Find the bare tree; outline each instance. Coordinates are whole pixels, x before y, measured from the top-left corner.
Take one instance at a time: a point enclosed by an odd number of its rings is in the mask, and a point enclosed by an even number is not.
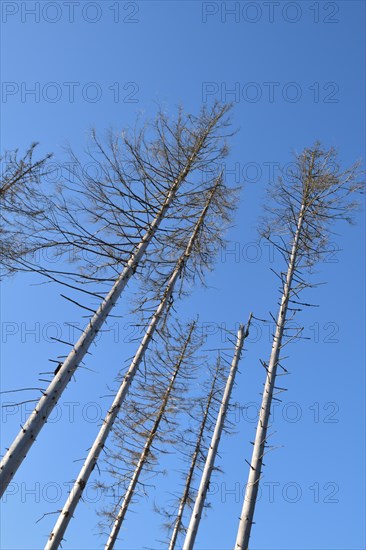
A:
[[[196,430],[193,430],[196,436],[191,453],[191,443],[186,437],[182,436],[182,453],[189,461],[188,470],[186,473],[183,492],[179,499],[176,513],[173,522],[169,520],[165,527],[171,532],[169,543],[169,550],[173,550],[176,546],[179,535],[185,531],[183,520],[186,508],[191,508],[194,503],[194,489],[193,484],[197,469],[204,466],[206,438],[206,434],[211,431],[213,422],[212,415],[216,400],[217,402],[218,384],[222,376],[222,367],[219,360],[217,362],[216,367],[212,374],[212,381],[207,393],[203,398],[198,400],[198,407],[193,408],[193,412],[200,420]],[[170,519],[172,515],[169,511],[164,511],[164,515]]]
[[[194,507],[183,546],[183,550],[190,550],[193,548],[201,518],[207,493],[217,454],[220,440],[224,426],[232,392],[245,338],[248,334],[251,320],[251,314],[245,330],[243,325],[240,325],[237,336],[237,341],[235,346],[235,350],[222,400],[211,442],[209,447],[203,472]]]
[[[120,154],[117,141],[111,140],[108,151],[95,137],[95,146],[100,156],[95,158],[103,176],[85,177],[70,190],[86,197],[86,203],[77,203],[71,208],[72,201],[61,197],[58,204],[54,203],[51,215],[40,226],[34,217],[26,238],[37,235],[36,246],[60,246],[62,251],[70,243],[80,252],[92,249],[102,258],[108,258],[108,264],[113,273],[119,273],[112,287],[90,319],[82,334],[63,362],[58,365],[52,381],[44,391],[34,410],[1,461],[0,488],[3,494],[77,369],[130,279],[144,260],[148,246],[157,239],[161,224],[166,217],[169,209],[176,205],[172,211],[176,219],[189,217],[190,197],[197,187],[195,173],[200,173],[210,162],[225,155],[228,149],[222,143],[221,130],[228,125],[225,116],[229,107],[215,104],[211,110],[203,109],[197,118],[179,111],[178,120],[170,124],[164,113],[159,113],[153,128],[139,132],[132,138],[124,134],[121,139],[127,155]],[[17,270],[36,271],[54,280],[70,275],[39,267],[27,259],[17,258]],[[94,277],[95,261],[85,266],[86,275],[93,281],[101,281]],[[81,223],[77,216],[79,210],[90,215],[92,226]],[[148,141],[152,131],[156,138]],[[114,281],[110,274],[105,280]],[[75,158],[76,167],[81,163]]]
[[[38,144],[34,142],[20,159],[18,150],[12,151],[6,151],[0,159],[1,168],[0,185],[0,224],[1,250],[0,263],[5,273],[11,272],[17,257],[22,257],[26,254],[35,251],[34,242],[31,243],[29,239],[24,239],[24,235],[19,226],[29,223],[36,219],[38,223],[44,216],[47,209],[47,201],[44,191],[40,187],[41,181],[47,170],[47,161],[53,156],[49,154],[38,160],[34,160],[34,153]],[[5,264],[8,266],[6,270]]]
[[[163,365],[164,369],[171,373],[169,383],[164,392],[152,426],[149,431],[142,451],[139,456],[132,475],[127,489],[119,505],[117,514],[112,513],[113,520],[112,527],[105,548],[109,550],[113,548],[117,539],[119,532],[140,479],[141,473],[149,464],[153,446],[156,448],[155,441],[160,436],[159,432],[166,415],[169,414],[169,425],[171,428],[172,415],[177,412],[177,403],[170,405],[178,376],[182,376],[181,371],[194,349],[189,349],[195,325],[193,321],[188,330],[188,334],[184,339],[182,346],[179,342],[184,336],[179,335],[178,346],[174,344],[175,352],[180,354],[176,357],[172,357],[172,350],[169,349],[173,343],[167,342],[166,359],[160,355],[160,362],[163,358]],[[148,393],[156,394],[156,381],[151,388],[147,388]],[[172,364],[167,364],[167,358],[169,362],[173,359],[174,370],[171,374]],[[182,398],[181,387],[179,393]],[[146,415],[146,404],[144,414]]]
[[[335,149],[325,150],[318,141],[312,148],[307,148],[295,157],[296,167],[289,176],[289,181],[280,180],[271,193],[273,203],[268,209],[269,215],[263,226],[262,234],[279,249],[287,264],[287,272],[279,274],[281,282],[281,296],[269,364],[263,363],[266,371],[266,378],[246,490],[235,546],[236,549],[247,550],[250,536],[263,462],[263,456],[270,448],[267,443],[267,432],[269,424],[271,404],[275,394],[284,390],[275,386],[278,367],[283,368],[280,362],[281,349],[295,336],[289,336],[284,343],[287,322],[301,307],[309,304],[300,302],[298,296],[303,289],[313,286],[304,279],[303,273],[320,260],[325,252],[331,224],[337,220],[350,220],[350,211],[357,205],[351,201],[351,196],[363,188],[363,183],[358,180],[358,163],[345,170],[340,167]],[[281,236],[280,243],[274,239],[275,234]]]
[[[62,540],[68,524],[80,499],[87,482],[103,448],[121,407],[128,393],[130,386],[156,330],[164,314],[169,309],[174,289],[179,279],[183,278],[185,270],[188,266],[190,257],[194,255],[198,241],[205,237],[204,226],[205,218],[212,204],[215,209],[218,205],[216,194],[220,197],[225,187],[220,176],[213,187],[205,197],[205,205],[182,254],[176,262],[175,266],[169,277],[155,312],[151,318],[145,334],[117,392],[114,400],[105,418],[102,426],[92,446],[61,513],[50,536],[46,546],[47,550],[57,548]],[[202,246],[198,246],[199,251]]]

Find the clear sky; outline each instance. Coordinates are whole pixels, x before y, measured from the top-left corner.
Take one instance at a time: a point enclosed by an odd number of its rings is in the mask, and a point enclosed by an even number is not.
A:
[[[245,322],[251,309],[261,319],[277,308],[276,280],[270,269],[279,263],[269,248],[256,245],[256,226],[267,184],[291,158],[291,152],[309,145],[316,139],[338,147],[345,166],[365,155],[365,73],[364,47],[365,3],[360,1],[334,2],[257,2],[143,1],[1,2],[2,88],[1,150],[18,148],[23,152],[32,141],[40,141],[40,152],[53,152],[60,163],[63,159],[62,145],[83,146],[89,127],[118,129],[133,124],[138,113],[152,117],[158,100],[172,113],[180,102],[191,112],[215,98],[234,102],[233,123],[241,130],[235,135],[226,167],[228,182],[244,184],[234,226],[229,233],[229,252],[219,255],[215,271],[208,277],[209,289],[196,289],[192,300],[181,303],[184,317],[199,315],[213,347],[221,341],[218,325],[234,330],[236,323]],[[275,445],[283,446],[268,456],[250,545],[253,550],[364,549],[364,294],[364,211],[359,212],[355,228],[340,224],[332,241],[332,250],[313,278],[328,283],[306,294],[306,300],[321,304],[296,318],[309,339],[290,345],[288,391],[275,410]],[[41,549],[57,516],[48,514],[39,524],[37,519],[62,507],[67,494],[68,483],[76,475],[108,404],[101,397],[126,358],[132,355],[135,345],[127,342],[130,330],[123,320],[97,349],[88,366],[97,372],[81,371],[62,397],[55,420],[44,429],[3,500],[1,517],[2,549]],[[59,297],[60,288],[33,285],[37,278],[18,276],[2,283],[2,390],[37,385],[38,372],[49,370],[48,358],[64,352],[49,337],[55,334],[67,336],[66,321],[83,323],[79,312]],[[234,393],[236,433],[222,440],[219,463],[225,474],[214,476],[210,498],[212,505],[202,523],[195,548],[204,550],[233,548],[241,505],[240,495],[248,473],[244,457],[249,460],[263,376],[258,358],[268,359],[270,351],[269,331],[258,324],[254,327]],[[119,549],[161,548],[160,520],[153,512],[154,499],[162,500],[161,487],[170,491],[172,471],[148,497],[137,502],[127,517]],[[96,537],[95,492],[91,492],[79,506],[63,547],[67,549],[100,549],[104,541]],[[9,445],[24,420],[29,405],[2,410],[2,450]]]

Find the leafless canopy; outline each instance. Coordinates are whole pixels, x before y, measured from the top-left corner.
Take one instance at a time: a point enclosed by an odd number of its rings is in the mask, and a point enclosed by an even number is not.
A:
[[[231,106],[215,103],[211,108],[204,106],[198,115],[187,114],[180,107],[174,119],[169,117],[161,108],[153,121],[138,122],[133,129],[127,129],[117,134],[110,130],[102,140],[93,129],[87,148],[80,156],[70,149],[59,182],[49,190],[47,215],[36,215],[19,226],[25,240],[30,243],[30,250],[52,249],[55,258],[59,257],[62,270],[56,270],[54,266],[42,261],[42,256],[21,258],[14,269],[39,272],[44,275],[51,274],[59,280],[71,278],[81,283],[111,281],[126,263],[154,219],[161,210],[175,182],[174,200],[169,209],[164,215],[164,223],[156,238],[165,233],[171,248],[182,225],[199,211],[202,201],[198,200],[203,192],[211,187],[215,178],[208,170],[213,163],[220,163],[228,153],[226,138],[232,134],[228,112]]]
[[[313,146],[306,148],[299,154],[295,154],[291,169],[269,190],[270,200],[266,208],[269,215],[264,221],[261,227],[261,234],[270,241],[275,235],[281,238],[282,246],[277,247],[284,253],[287,262],[291,251],[291,245],[297,230],[300,210],[302,212],[302,218],[296,262],[297,266],[309,267],[321,259],[325,252],[332,224],[338,220],[352,221],[352,212],[358,204],[354,197],[355,193],[361,192],[364,187],[359,161],[344,170],[341,166],[337,152],[334,148],[325,149],[320,142],[316,142]]]
[[[1,168],[0,187],[0,226],[1,248],[1,263],[10,266],[15,262],[16,258],[30,252],[34,252],[34,241],[24,238],[24,228],[28,225],[45,218],[48,207],[47,196],[41,186],[41,182],[47,171],[47,161],[52,157],[51,153],[38,160],[33,159],[37,143],[33,143],[23,156],[19,157],[19,151],[6,151],[0,159]]]

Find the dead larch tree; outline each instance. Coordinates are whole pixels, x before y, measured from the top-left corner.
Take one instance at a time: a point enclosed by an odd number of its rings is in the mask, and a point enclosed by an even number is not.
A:
[[[267,441],[267,432],[269,424],[271,406],[275,393],[280,393],[284,389],[276,385],[278,367],[282,368],[280,355],[282,349],[292,336],[286,338],[286,324],[301,307],[309,305],[300,301],[299,295],[301,291],[314,285],[307,281],[305,274],[316,262],[320,261],[327,250],[328,237],[333,223],[339,220],[351,221],[351,212],[357,204],[353,199],[354,195],[362,190],[364,185],[359,179],[360,175],[358,162],[346,170],[341,168],[335,149],[325,149],[317,141],[313,146],[304,150],[295,156],[295,167],[286,179],[280,179],[275,187],[270,190],[271,199],[267,209],[268,215],[263,224],[261,234],[281,252],[287,266],[287,270],[278,274],[281,282],[281,295],[269,363],[263,362],[266,372],[266,377],[246,489],[235,546],[235,549],[247,550],[253,521],[255,507],[262,470],[264,454],[270,450]]]

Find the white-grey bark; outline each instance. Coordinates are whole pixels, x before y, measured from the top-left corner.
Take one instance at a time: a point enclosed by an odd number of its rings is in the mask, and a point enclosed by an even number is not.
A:
[[[295,336],[289,337],[286,333],[286,324],[289,316],[293,317],[299,309],[299,305],[310,306],[297,300],[302,289],[313,286],[305,280],[303,271],[309,269],[326,254],[330,226],[337,220],[351,221],[350,213],[358,204],[350,197],[364,189],[364,180],[360,179],[359,162],[343,171],[337,159],[337,152],[332,148],[325,150],[318,141],[313,146],[296,155],[294,168],[270,190],[272,201],[267,207],[268,215],[262,230],[262,236],[272,243],[286,260],[287,270],[279,275],[282,285],[279,309],[269,362],[265,365],[266,377],[246,489],[235,546],[235,550],[247,550],[249,543],[256,502],[263,464],[263,456],[271,448],[267,446],[267,435],[272,401],[275,394],[274,390],[283,391],[275,386],[280,357],[281,349]],[[280,238],[280,243],[273,240],[273,234]]]
[[[105,546],[105,550],[112,550],[114,546],[127,511],[139,480],[140,475],[142,471],[150,452],[151,447],[158,432],[159,427],[163,417],[178,374],[186,353],[187,347],[190,341],[195,325],[193,322],[192,324],[171,378],[168,386],[163,397],[161,405],[154,423],[146,440],[144,447],[137,464],[117,515],[112,527],[109,537]]]
[[[177,514],[169,544],[169,550],[174,550],[178,536],[181,530],[183,515],[190,493],[192,489],[191,486],[200,452],[202,452],[202,442],[207,423],[208,417],[211,407],[212,401],[214,397],[215,389],[220,365],[218,364],[213,379],[203,416],[199,429],[195,447],[192,455],[190,464],[186,479],[182,496],[180,500]]]
[[[214,195],[220,184],[222,178],[218,178],[215,185],[211,191],[204,208],[197,222],[184,252],[178,260],[166,287],[161,301],[150,321],[148,328],[125,376],[119,388],[111,407],[106,416],[75,483],[45,546],[46,550],[57,549],[62,540],[68,524],[80,499],[87,482],[116,419],[121,406],[127,395],[130,386],[161,318],[168,305],[175,286],[187,261],[192,253],[194,245],[199,235]]]
[[[226,416],[237,371],[245,338],[248,334],[251,320],[251,315],[245,330],[243,325],[240,325],[238,332],[234,355],[221,403],[215,427],[210,444],[195,503],[183,546],[183,550],[191,550],[193,549],[201,518],[209,485],[215,461],[222,432],[224,427]]]
[[[80,337],[56,374],[14,441],[2,459],[0,466],[0,496],[3,494],[47,420],[62,394],[106,319],[119,298],[144,255],[149,244],[156,233],[167,211],[171,205],[178,189],[189,173],[196,156],[202,147],[210,128],[198,140],[195,148],[180,175],[172,184],[160,211],[152,222],[124,269],[103,301],[91,319]]]
[[[249,474],[239,526],[235,545],[235,549],[247,550],[248,546],[261,473],[263,458],[265,451],[267,432],[274,389],[279,358],[285,326],[288,306],[291,293],[291,287],[296,263],[296,258],[299,246],[299,242],[303,220],[304,206],[302,204],[299,214],[297,228],[292,247],[284,289],[280,304],[270,358],[267,370],[266,380],[263,392],[263,397],[260,411]]]

